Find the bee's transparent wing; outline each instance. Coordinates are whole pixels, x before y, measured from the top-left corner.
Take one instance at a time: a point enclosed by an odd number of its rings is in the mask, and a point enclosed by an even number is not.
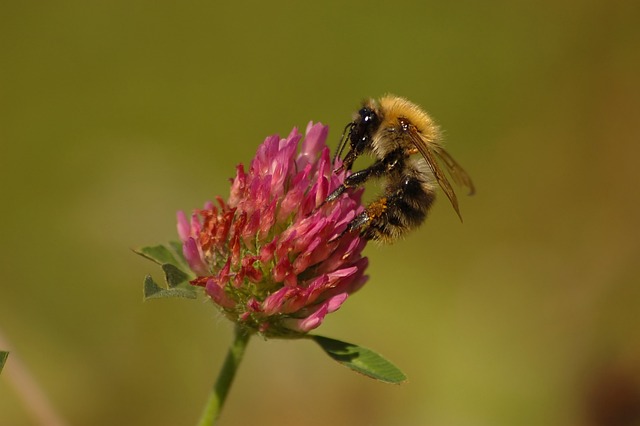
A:
[[[456,195],[446,176],[438,164],[436,160],[433,152],[418,132],[415,126],[411,125],[406,129],[413,143],[423,157],[424,157],[433,173],[436,180],[448,198],[461,221],[462,221],[462,217],[460,213]]]
[[[445,165],[450,174],[458,185],[468,188],[468,195],[473,195],[475,192],[475,188],[470,177],[466,172],[443,147],[434,143],[433,150]]]

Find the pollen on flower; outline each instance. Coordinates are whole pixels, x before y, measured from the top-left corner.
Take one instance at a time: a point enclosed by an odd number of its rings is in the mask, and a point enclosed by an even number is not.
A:
[[[350,220],[364,210],[360,200],[362,191],[347,191],[334,201],[323,204],[327,196],[344,181],[345,172],[334,173],[326,140],[329,127],[309,122],[305,139],[295,128],[286,139],[271,135],[261,144],[247,171],[242,164],[237,166],[228,201],[217,196],[216,203],[206,203],[203,209],[195,210],[189,219],[182,211],[177,214],[178,233],[183,243],[183,253],[190,267],[198,277],[190,283],[204,288],[207,294],[227,317],[247,328],[268,337],[293,337],[304,334],[320,325],[326,315],[338,309],[351,293],[359,289],[368,278],[364,273],[368,263],[361,253],[367,241],[355,232],[342,234]]]

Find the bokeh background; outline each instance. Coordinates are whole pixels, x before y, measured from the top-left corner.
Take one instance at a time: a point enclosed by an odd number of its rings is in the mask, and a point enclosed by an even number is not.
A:
[[[147,272],[160,276],[157,266],[134,255],[129,248],[176,239],[174,211],[194,209],[218,193],[226,196],[236,163],[248,162],[263,137],[317,120],[330,125],[332,145],[363,98],[390,93],[406,96],[429,111],[444,128],[448,149],[474,179],[478,195],[461,199],[462,225],[442,196],[424,227],[393,246],[368,246],[370,282],[324,323],[319,333],[374,348],[401,367],[410,378],[401,387],[377,383],[353,373],[326,358],[312,342],[252,341],[220,422],[225,425],[616,425],[614,416],[638,409],[640,365],[640,206],[638,160],[640,153],[640,2],[583,0],[506,1],[286,2],[110,1],[0,2],[0,173],[2,190],[0,264],[0,330],[12,352],[0,380],[0,425],[37,424],[7,379],[12,359],[20,359],[30,370],[60,416],[71,425],[194,425],[231,339],[231,326],[205,301],[164,300],[142,303],[142,279]]]

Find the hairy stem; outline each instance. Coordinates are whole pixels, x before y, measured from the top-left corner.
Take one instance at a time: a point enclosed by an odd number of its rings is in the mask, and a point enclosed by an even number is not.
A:
[[[211,392],[199,422],[197,426],[207,426],[214,425],[222,410],[228,393],[232,384],[237,370],[243,357],[246,348],[251,334],[242,329],[236,325],[235,330],[234,340],[228,351],[226,358],[217,378],[216,382]]]

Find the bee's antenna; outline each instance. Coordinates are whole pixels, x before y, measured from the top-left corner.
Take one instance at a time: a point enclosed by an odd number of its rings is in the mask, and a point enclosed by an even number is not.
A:
[[[341,157],[342,153],[347,142],[350,138],[351,132],[354,125],[354,122],[349,122],[345,127],[342,134],[338,148],[334,157],[332,161],[332,162],[335,166],[336,159],[340,157]]]

